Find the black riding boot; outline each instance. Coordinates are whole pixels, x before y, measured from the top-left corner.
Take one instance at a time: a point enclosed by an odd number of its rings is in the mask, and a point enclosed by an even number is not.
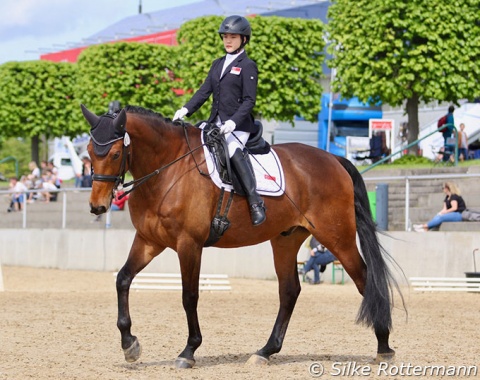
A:
[[[266,218],[264,203],[262,199],[256,191],[256,181],[253,173],[241,150],[237,149],[231,158],[231,162],[244,191],[245,191],[250,207],[250,211],[253,225],[258,225],[264,222]]]

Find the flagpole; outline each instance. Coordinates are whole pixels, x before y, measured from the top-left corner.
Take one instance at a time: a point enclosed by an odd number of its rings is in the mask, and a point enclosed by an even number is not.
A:
[[[334,79],[335,75],[335,68],[332,68],[331,72],[330,81],[330,89],[329,106],[328,115],[327,128],[326,149],[327,152],[330,151],[330,140],[332,125],[331,127],[332,119],[333,98],[333,94],[332,83]]]

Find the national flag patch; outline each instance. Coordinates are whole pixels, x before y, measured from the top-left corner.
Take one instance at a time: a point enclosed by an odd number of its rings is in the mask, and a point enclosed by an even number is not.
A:
[[[239,67],[232,67],[231,71],[230,72],[231,74],[238,75],[240,74],[242,69]]]

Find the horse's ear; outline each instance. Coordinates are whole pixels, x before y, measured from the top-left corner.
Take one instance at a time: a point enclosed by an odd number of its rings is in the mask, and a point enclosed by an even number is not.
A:
[[[116,117],[113,122],[113,123],[115,130],[123,134],[125,133],[126,115],[126,113],[124,109],[122,109]]]
[[[90,111],[82,104],[81,105],[81,109],[83,114],[85,118],[92,128],[97,125],[99,118],[99,117]]]

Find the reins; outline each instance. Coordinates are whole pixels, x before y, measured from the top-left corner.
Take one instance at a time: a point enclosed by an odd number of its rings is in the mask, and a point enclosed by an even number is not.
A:
[[[127,153],[127,147],[130,146],[130,139],[127,132],[123,138],[124,142],[122,152],[122,161],[119,173],[118,175],[114,175],[92,174],[92,181],[109,182],[114,182],[114,190],[116,190],[121,184],[123,188],[132,186],[131,188],[123,192],[118,198],[119,199],[123,198],[154,176],[158,175],[159,173],[191,154],[195,162],[196,167],[201,175],[208,175],[201,170],[193,154],[193,153],[207,144],[202,144],[195,148],[191,148],[186,127],[187,126],[183,125],[186,140],[189,151],[167,164],[142,177],[124,184],[124,182],[126,171],[126,163],[127,157],[131,158],[129,150]]]

